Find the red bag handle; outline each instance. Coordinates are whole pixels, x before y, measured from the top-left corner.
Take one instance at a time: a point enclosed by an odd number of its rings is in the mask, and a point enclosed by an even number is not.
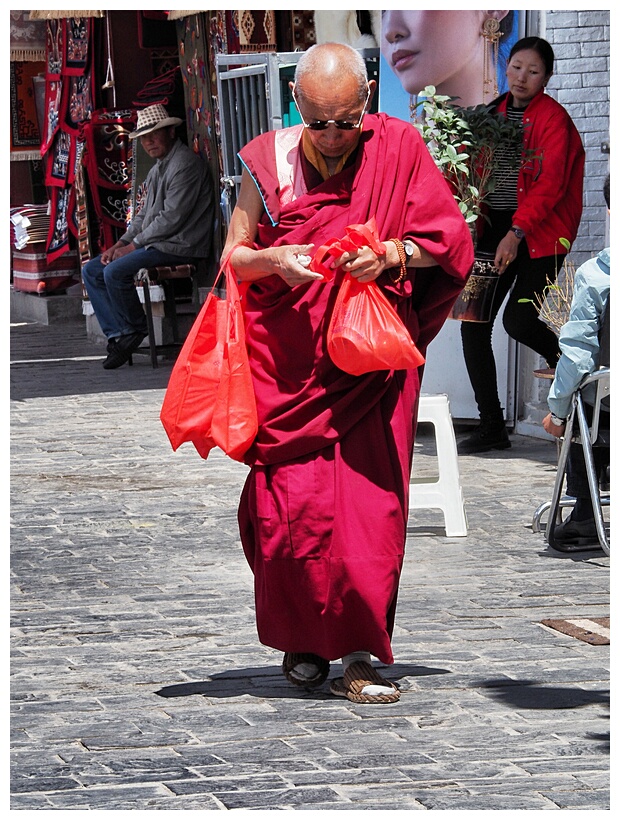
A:
[[[385,245],[378,239],[376,221],[373,216],[367,223],[350,225],[345,230],[345,236],[341,238],[332,238],[318,248],[313,257],[309,267],[312,271],[322,274],[326,282],[333,278],[335,272],[333,268],[326,265],[329,257],[333,259],[337,258],[345,252],[358,249],[367,245],[378,255],[384,254],[386,250]]]

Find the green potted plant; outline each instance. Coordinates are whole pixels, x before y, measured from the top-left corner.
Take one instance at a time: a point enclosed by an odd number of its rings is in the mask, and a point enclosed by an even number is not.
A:
[[[457,106],[452,97],[437,94],[434,86],[428,86],[420,94],[421,98],[417,104],[424,116],[416,124],[433,158],[451,187],[459,208],[469,226],[475,246],[478,234],[478,219],[484,219],[484,204],[506,174],[520,167],[523,160],[522,125],[492,112],[489,105],[481,105],[465,108]],[[497,280],[498,273],[493,264],[493,259],[478,254],[469,281],[452,310],[452,318],[473,321],[487,321]],[[513,158],[514,165],[505,162],[507,158]]]

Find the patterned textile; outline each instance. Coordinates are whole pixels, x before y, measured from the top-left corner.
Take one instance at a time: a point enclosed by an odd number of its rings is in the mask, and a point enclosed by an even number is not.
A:
[[[156,104],[161,104],[167,106],[170,114],[170,100],[174,98],[178,83],[180,82],[180,68],[178,64],[174,68],[160,75],[155,76],[149,81],[145,85],[137,94],[133,103],[138,109],[147,107]]]
[[[75,141],[71,139],[71,135],[65,131],[59,130],[56,134],[52,145],[46,157],[47,166],[46,167],[45,184],[48,186],[64,187],[66,183],[70,181],[70,168],[74,166],[75,146]]]
[[[18,291],[44,293],[50,293],[62,291],[75,282],[78,271],[75,253],[69,252],[59,257],[53,263],[48,263],[46,252],[35,253],[29,250],[24,252],[15,251],[13,255],[12,268],[12,280],[14,289]]]
[[[55,136],[60,126],[60,116],[62,92],[63,84],[61,79],[52,79],[46,78],[45,104],[44,115],[44,124],[45,130],[42,136],[41,145],[41,154],[44,155],[51,147]]]
[[[47,251],[49,263],[68,252],[71,235],[77,236],[76,195],[73,188],[76,172],[80,126],[91,117],[94,107],[95,82],[92,55],[94,26],[91,12],[67,12],[63,15],[45,12],[52,18],[47,23],[46,87],[44,113],[44,131],[41,141],[41,151],[45,164],[45,180],[50,198],[51,217]]]
[[[64,40],[63,36],[64,30],[63,20],[52,20],[47,23],[47,74],[52,78],[60,78],[62,71],[64,51]]]
[[[63,95],[60,106],[64,119],[61,127],[71,133],[77,135],[81,123],[89,118],[94,108],[94,92],[92,71],[90,69],[83,76],[67,76],[63,82]]]
[[[84,141],[79,141],[76,160],[76,170],[73,188],[73,195],[75,199],[74,218],[70,226],[77,239],[78,247],[78,257],[80,268],[95,255],[92,251],[88,205],[88,199],[86,187],[85,170],[82,162],[84,147]]]
[[[92,38],[92,29],[93,23],[91,18],[73,17],[65,21],[64,46],[64,59],[63,74],[82,76],[86,71],[88,65],[89,51],[89,45]]]
[[[69,238],[68,211],[70,188],[50,187],[50,229],[47,241],[47,259],[50,264],[69,250]]]
[[[209,93],[210,83],[208,68],[208,44],[203,16],[194,15],[184,19],[179,25],[180,38],[179,43],[179,57],[184,89],[188,143],[194,151],[204,157],[211,163],[217,149],[213,127],[213,99]],[[214,169],[217,177],[218,172]]]
[[[29,20],[29,11],[10,10],[10,60],[24,62],[31,61],[38,62],[46,59],[46,24],[42,21]]]
[[[316,42],[316,34],[313,11],[291,11],[292,21],[292,26],[293,46],[291,50],[306,50]]]
[[[29,12],[30,18],[38,20],[46,20],[61,19],[75,17],[83,17],[100,18],[105,17],[106,12],[101,10],[34,10]]]
[[[275,11],[249,11],[226,11],[228,53],[261,52],[276,51]]]
[[[173,47],[157,49],[150,49],[152,72],[154,76],[158,76],[166,74],[178,67],[178,55],[177,46]]]
[[[130,110],[118,111],[99,110],[94,112],[90,120],[82,124],[81,133],[84,140],[84,150],[82,162],[95,216],[100,225],[99,249],[94,249],[97,253],[115,242],[118,231],[124,232],[128,215],[132,177],[133,141],[129,139],[129,134],[135,129],[136,113]]]
[[[10,61],[10,101],[11,123],[11,141],[10,145],[11,159],[39,159],[41,140],[37,116],[34,80],[45,68],[45,61],[34,62]]]
[[[209,87],[211,91],[211,102],[213,114],[214,138],[217,148],[217,164],[218,169],[222,167],[221,148],[221,132],[219,102],[217,92],[216,54],[227,53],[226,18],[228,12],[221,10],[215,12],[209,19],[208,54]]]

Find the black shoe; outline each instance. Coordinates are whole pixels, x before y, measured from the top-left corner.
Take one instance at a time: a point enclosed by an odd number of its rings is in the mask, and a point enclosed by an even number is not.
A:
[[[479,453],[490,451],[494,449],[501,450],[511,448],[511,443],[505,425],[493,425],[481,423],[474,433],[459,442],[457,446],[458,454],[463,455]]]
[[[131,334],[120,336],[107,357],[103,364],[104,369],[115,369],[126,363],[131,357],[133,353],[140,345],[146,336],[146,332],[137,332]]]
[[[562,552],[575,552],[596,549],[602,549],[598,537],[595,519],[591,518],[583,521],[573,521],[570,516],[567,520],[559,524],[554,528],[553,535],[553,548]]]

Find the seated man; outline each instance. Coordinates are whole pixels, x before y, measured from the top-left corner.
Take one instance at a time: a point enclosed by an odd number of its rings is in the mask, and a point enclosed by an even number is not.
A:
[[[182,123],[181,119],[169,116],[164,106],[157,103],[138,112],[137,127],[129,138],[139,138],[143,148],[156,162],[145,179],[146,196],[144,204],[118,241],[84,266],[82,274],[87,293],[101,328],[108,340],[107,357],[102,367],[113,370],[123,365],[147,335],[146,317],[134,285],[134,278],[139,269],[192,263],[196,258],[207,258],[211,250],[215,210],[214,187],[208,165],[176,137],[176,127]]]
[[[610,248],[606,248],[595,257],[582,264],[575,275],[573,296],[569,318],[561,330],[559,341],[561,353],[548,397],[549,414],[543,419],[544,430],[558,438],[564,434],[566,421],[571,405],[571,398],[585,376],[602,366],[609,366],[608,344],[600,345],[604,319],[608,305],[610,284]],[[600,547],[598,538],[582,447],[578,444],[572,444],[569,452],[566,475],[566,491],[568,496],[575,498],[575,504],[569,517],[554,529],[554,548],[563,552],[572,552]],[[594,448],[595,466],[599,474],[609,465],[609,448]],[[610,201],[610,179],[608,174],[604,186],[604,194],[608,209]],[[608,418],[600,421],[602,426],[609,426]]]

